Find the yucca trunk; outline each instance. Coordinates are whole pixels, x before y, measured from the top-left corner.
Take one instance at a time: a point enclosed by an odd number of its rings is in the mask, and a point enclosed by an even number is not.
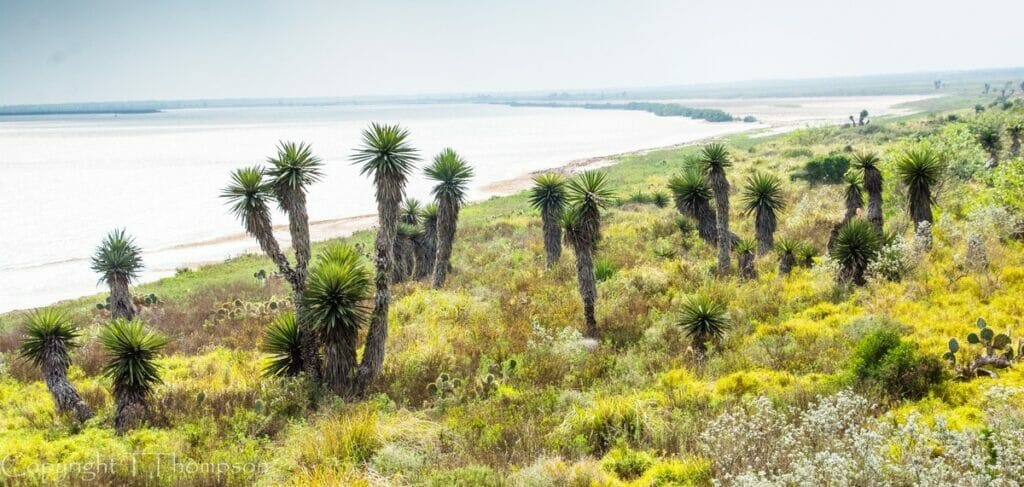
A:
[[[414,244],[413,240],[409,237],[396,234],[395,243],[393,249],[393,253],[395,257],[394,265],[392,269],[392,283],[398,283],[403,282],[412,276],[416,265],[416,260]]]
[[[432,279],[432,287],[437,290],[444,285],[450,266],[450,259],[453,243],[455,237],[459,206],[458,202],[450,197],[442,196],[438,202],[439,208],[437,223],[437,246]]]
[[[67,352],[63,345],[54,340],[48,340],[43,353],[42,368],[45,383],[55,403],[57,410],[63,412],[71,412],[79,422],[83,422],[92,417],[94,413],[90,407],[85,403],[75,388],[69,381],[67,377],[67,371],[69,367]]]
[[[1010,154],[1012,158],[1020,157],[1021,141],[1020,132],[1015,132],[1011,133],[1011,137]]]
[[[915,225],[915,230],[917,230],[923,222],[933,223],[933,217],[931,207],[932,200],[929,187],[912,194],[909,203],[909,209]]]
[[[781,255],[779,263],[779,271],[781,275],[789,275],[794,267],[796,259],[793,253],[788,250]]]
[[[702,240],[710,244],[716,244],[718,240],[716,214],[714,209],[708,200],[704,199],[696,199],[677,207],[678,211],[694,220],[699,236]]]
[[[597,291],[592,249],[585,246],[580,246],[584,248],[576,248],[576,266],[578,277],[578,287],[583,302],[585,323],[585,335],[589,338],[598,338],[599,334],[596,321],[595,308]]]
[[[340,395],[344,395],[356,371],[357,363],[356,350],[358,338],[356,330],[339,327],[324,336],[324,381],[331,390]]]
[[[116,409],[114,421],[116,434],[121,435],[128,431],[141,425],[148,415],[148,405],[146,399],[146,393],[136,388],[122,387],[115,386],[114,392]]]
[[[738,255],[738,269],[741,277],[748,279],[757,279],[757,272],[754,263],[754,255],[750,252],[740,252]]]
[[[437,218],[425,218],[423,224],[424,230],[416,245],[416,268],[415,277],[419,280],[424,279],[432,275],[437,249]]]
[[[868,222],[880,233],[883,231],[882,194],[882,176],[880,171],[874,167],[866,168],[863,173],[863,184],[868,196],[867,217]]]
[[[542,217],[546,263],[547,268],[551,268],[555,266],[560,259],[562,247],[562,230],[559,222],[563,212],[559,208],[551,207],[545,207],[542,213]]]
[[[774,233],[777,227],[777,220],[774,212],[760,208],[756,211],[755,222],[755,227],[756,237],[758,244],[758,255],[764,255],[770,252],[774,246]]]
[[[399,214],[399,206],[404,196],[404,184],[385,177],[378,177],[375,183],[377,187],[376,195],[378,204],[379,229],[375,241],[375,298],[362,358],[352,389],[352,394],[357,397],[363,397],[370,384],[380,374],[385,356],[386,344],[388,332],[388,315],[391,298],[390,283],[390,271],[394,261],[393,248],[397,232],[397,225]]]
[[[860,286],[866,284],[866,280],[864,276],[866,271],[866,267],[855,262],[843,263],[837,275],[837,279],[840,284],[851,283]]]
[[[293,271],[273,234],[269,213],[264,212],[249,213],[245,219],[245,227],[247,232],[255,238],[266,255],[273,261],[281,275],[285,277],[290,283],[294,282]]]
[[[846,209],[843,221],[844,224],[855,218],[859,209],[861,209],[863,202],[862,195],[858,192],[848,192],[846,198],[845,205]]]
[[[107,275],[107,281],[110,292],[110,300],[109,307],[112,319],[122,318],[126,320],[132,320],[135,316],[135,309],[129,289],[129,280],[127,275],[115,272]]]
[[[718,273],[723,276],[731,272],[730,252],[732,240],[729,230],[729,184],[724,172],[721,168],[715,168],[710,171],[709,181],[713,191],[716,203],[717,242],[718,250]]]
[[[305,193],[299,189],[288,192],[286,197],[282,199],[282,203],[286,210],[289,220],[289,229],[291,237],[291,244],[296,256],[296,262],[295,271],[305,280],[311,254],[310,243],[309,226]]]

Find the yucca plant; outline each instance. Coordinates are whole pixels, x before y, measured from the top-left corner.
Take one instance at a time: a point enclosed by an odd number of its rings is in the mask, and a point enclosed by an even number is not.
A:
[[[797,262],[800,266],[809,268],[814,265],[814,258],[819,254],[818,249],[809,244],[801,243],[794,254]]]
[[[669,198],[664,192],[660,191],[656,191],[652,193],[650,200],[652,204],[659,208],[665,208],[668,204]]]
[[[160,351],[169,342],[166,337],[145,327],[142,322],[116,319],[103,328],[98,337],[100,342],[106,350],[108,357],[107,363],[103,369],[104,375],[112,381],[116,406],[115,419],[115,430],[119,435],[140,425],[148,414],[148,397],[155,385],[161,383],[159,368],[156,361]]]
[[[414,198],[406,198],[401,206],[399,219],[400,223],[403,223],[411,225],[419,225],[421,221],[421,216],[423,209],[421,202]]]
[[[779,265],[779,271],[780,275],[786,275],[790,274],[796,262],[796,254],[802,245],[800,241],[789,238],[785,238],[776,243],[776,251],[780,254]]]
[[[718,247],[718,275],[726,275],[731,271],[730,256],[730,249],[733,243],[729,228],[729,183],[725,173],[726,169],[732,166],[729,152],[723,144],[714,143],[704,146],[701,153],[700,160],[715,198],[716,204],[717,243]]]
[[[735,248],[737,255],[739,275],[745,279],[757,279],[757,272],[754,264],[755,258],[755,253],[758,249],[758,243],[750,239],[741,239],[738,243]]]
[[[880,161],[876,154],[869,152],[857,152],[853,158],[853,167],[860,171],[862,176],[863,189],[867,194],[868,203],[867,206],[867,219],[876,229],[876,231],[881,232],[884,226],[882,207],[883,202],[882,195],[883,178],[879,167]]]
[[[340,395],[347,392],[355,375],[358,332],[365,322],[369,309],[366,303],[371,297],[371,274],[358,251],[348,245],[334,244],[327,249],[311,272],[304,304],[310,322],[317,330],[324,349],[324,380],[330,388]]]
[[[93,411],[83,400],[75,388],[67,378],[67,372],[70,365],[70,350],[78,346],[79,330],[65,313],[49,308],[32,311],[28,314],[24,330],[25,335],[20,348],[20,356],[42,370],[44,380],[59,412],[72,412],[78,421],[83,422],[93,416]]]
[[[695,169],[690,169],[671,177],[668,184],[669,188],[672,193],[676,208],[679,213],[692,219],[696,224],[699,237],[707,243],[717,243],[717,227],[715,211],[710,202],[712,193],[705,174]]]
[[[310,146],[304,143],[279,142],[276,156],[268,158],[268,167],[267,174],[271,181],[271,186],[281,209],[286,212],[289,218],[289,228],[296,257],[295,270],[304,276],[310,259],[310,244],[308,214],[306,206],[306,188],[322,179],[322,161],[313,154]]]
[[[139,272],[143,267],[141,256],[141,251],[135,243],[133,238],[127,235],[125,229],[117,229],[109,233],[97,248],[92,258],[91,269],[101,275],[100,282],[105,282],[108,286],[110,291],[109,308],[113,318],[133,319],[136,312],[129,289],[129,284],[138,278]]]
[[[291,284],[294,280],[294,273],[272,232],[272,223],[270,205],[275,199],[271,184],[266,179],[262,168],[254,166],[238,169],[231,173],[231,183],[221,192],[221,197],[227,200],[232,213],[241,220],[246,231],[257,240],[261,248],[277,266],[279,271]]]
[[[547,268],[551,268],[560,260],[562,240],[562,235],[560,223],[561,218],[567,204],[566,183],[562,174],[548,173],[537,176],[533,179],[535,185],[531,188],[528,199],[532,207],[538,210],[541,214]]]
[[[392,270],[392,282],[396,283],[404,281],[414,276],[416,264],[416,246],[415,241],[421,236],[422,232],[418,226],[411,224],[400,222],[396,229],[396,237],[393,252],[395,257],[395,261]]]
[[[422,222],[422,232],[414,240],[414,244],[416,251],[416,263],[415,278],[420,281],[432,275],[436,254],[437,230],[437,221],[439,210],[436,203],[432,202],[424,206],[420,214]]]
[[[434,159],[432,164],[424,169],[427,178],[437,182],[432,190],[439,208],[437,224],[437,249],[432,278],[432,287],[437,290],[444,285],[450,265],[450,259],[457,226],[458,213],[467,196],[469,180],[473,177],[472,167],[451,148],[444,148]]]
[[[862,285],[866,283],[864,276],[868,265],[876,256],[880,247],[881,237],[869,223],[861,219],[852,219],[839,230],[834,246],[831,250],[832,257],[839,263],[840,267],[836,277],[840,284],[851,283],[858,285]]]
[[[597,338],[599,334],[595,314],[595,308],[597,295],[594,265],[594,252],[601,237],[600,228],[600,211],[605,208],[614,197],[614,193],[608,186],[606,173],[592,170],[583,172],[567,183],[569,210],[564,213],[561,221],[566,241],[575,251],[579,291],[584,305],[585,332],[588,337]]]
[[[393,247],[396,236],[400,205],[405,196],[404,192],[408,177],[418,160],[417,151],[408,143],[409,133],[397,125],[373,124],[363,132],[361,145],[351,158],[354,164],[361,166],[361,174],[368,175],[373,179],[378,210],[379,227],[375,241],[375,301],[362,357],[352,392],[356,396],[363,396],[367,387],[380,373],[384,358],[387,335],[388,313],[391,299],[390,286],[390,271],[394,264]]]
[[[1020,157],[1021,153],[1021,135],[1024,134],[1024,121],[1015,121],[1008,125],[1006,130],[1011,140],[1010,150],[1010,156],[1013,158]]]
[[[934,192],[944,172],[944,165],[938,154],[932,149],[923,146],[908,150],[898,157],[896,164],[896,172],[901,182],[907,189],[910,216],[915,225],[915,231],[924,222],[933,223],[933,216],[931,207],[935,202]]]
[[[780,179],[774,175],[756,172],[747,179],[742,191],[742,209],[745,215],[755,215],[755,229],[758,246],[758,253],[763,256],[772,249],[774,242],[774,235],[777,225],[777,214],[786,207]]]
[[[708,348],[708,343],[718,343],[731,326],[731,321],[724,302],[706,294],[699,294],[689,297],[682,305],[680,311],[675,319],[675,324],[681,328],[684,334],[691,339],[699,362],[704,362]]]
[[[269,324],[264,332],[263,340],[260,349],[269,356],[263,371],[264,375],[269,377],[286,376],[296,376],[303,370],[301,345],[298,326],[293,312],[287,312],[280,315]]]
[[[1002,139],[1001,128],[997,125],[989,123],[980,125],[977,130],[977,139],[979,144],[989,155],[990,159],[986,166],[990,168],[998,166],[999,162],[999,153],[1002,149]]]
[[[863,206],[863,190],[862,186],[861,175],[856,171],[849,170],[844,175],[844,181],[845,185],[844,194],[845,206],[846,210],[843,221],[844,223],[856,217],[858,212]]]

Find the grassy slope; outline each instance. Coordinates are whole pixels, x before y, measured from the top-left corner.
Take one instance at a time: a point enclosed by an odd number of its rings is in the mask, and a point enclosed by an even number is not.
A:
[[[116,439],[111,429],[112,407],[108,384],[98,373],[103,359],[92,337],[105,316],[94,308],[100,295],[59,304],[89,330],[86,346],[75,354],[72,378],[100,414],[81,429],[54,415],[46,390],[28,366],[12,359],[18,314],[0,316],[0,352],[6,352],[0,383],[0,444],[4,444],[5,472],[53,481],[60,471],[36,469],[42,464],[69,464],[96,458],[136,461],[140,472],[162,471],[156,479],[119,472],[97,474],[99,480],[141,484],[152,483],[332,483],[387,479],[399,483],[452,482],[445,472],[482,482],[530,466],[601,477],[594,461],[619,440],[656,455],[658,468],[699,480],[709,472],[697,439],[707,419],[742,398],[764,393],[778,402],[799,405],[848,384],[844,363],[865,316],[884,316],[905,324],[909,336],[928,351],[941,352],[948,337],[965,334],[974,316],[985,316],[1000,327],[1016,323],[1024,310],[1016,297],[1024,293],[1024,253],[1019,242],[989,242],[992,271],[950,280],[956,253],[963,251],[962,218],[978,200],[975,182],[943,194],[934,251],[923,258],[914,274],[900,283],[878,282],[847,295],[836,291],[827,273],[799,268],[788,279],[777,276],[774,255],[759,260],[757,281],[711,278],[715,250],[674,230],[674,209],[629,203],[607,211],[599,257],[613,263],[617,273],[599,286],[598,318],[605,342],[590,352],[579,339],[581,310],[570,251],[552,272],[545,272],[539,219],[520,194],[470,205],[463,211],[454,256],[455,273],[445,290],[433,291],[421,283],[397,286],[386,370],[373,400],[352,406],[326,399],[316,413],[304,413],[302,383],[260,380],[259,332],[288,292],[280,282],[259,283],[252,273],[272,267],[264,257],[246,256],[139,287],[138,293],[156,293],[164,304],[144,310],[143,318],[175,340],[163,362],[165,383],[154,396],[154,426]],[[864,129],[825,128],[766,138],[731,137],[727,141],[737,160],[729,175],[735,189],[753,169],[789,174],[812,154],[840,151],[847,145],[881,152],[898,138],[936,131],[939,119],[924,116],[878,122]],[[702,290],[726,297],[736,326],[701,371],[671,319],[682,298]],[[842,215],[838,188],[786,181],[790,207],[780,222],[780,234],[802,238],[822,249],[831,223]],[[607,172],[620,196],[663,189],[668,176],[679,170],[697,149],[686,147],[624,157]],[[949,383],[923,402],[887,405],[898,416],[914,411],[946,415],[957,428],[983,425],[981,382],[966,383]],[[166,469],[171,454],[179,464],[219,462],[242,467],[219,474]],[[425,389],[443,373],[462,381],[455,397],[433,397]],[[495,391],[480,395],[479,384],[493,363],[506,364],[507,376]],[[896,193],[888,192],[888,221],[906,224]],[[751,219],[733,212],[734,231],[752,236]],[[1021,385],[1024,375],[1012,369],[999,382]],[[346,240],[367,245],[372,233],[362,232]]]

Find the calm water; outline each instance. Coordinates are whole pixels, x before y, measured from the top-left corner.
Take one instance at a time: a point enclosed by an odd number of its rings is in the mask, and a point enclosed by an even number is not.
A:
[[[306,141],[326,163],[325,180],[310,189],[309,214],[314,221],[366,214],[375,211],[371,185],[347,160],[368,121],[399,122],[410,130],[413,143],[428,157],[449,145],[475,165],[474,198],[486,197],[482,186],[578,159],[686,142],[713,135],[753,128],[739,123],[717,124],[624,111],[461,105],[401,105],[175,110],[157,114],[0,118],[0,311],[38,306],[100,291],[87,259],[108,230],[125,226],[145,252],[143,282],[173,274],[175,267],[222,259],[258,248],[252,239],[234,239],[242,230],[218,196],[232,169],[260,162],[273,153],[277,140]],[[418,172],[408,187],[408,194],[426,200],[430,184]]]

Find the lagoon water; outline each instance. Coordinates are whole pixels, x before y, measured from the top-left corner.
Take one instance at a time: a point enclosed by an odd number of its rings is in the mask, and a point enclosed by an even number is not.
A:
[[[514,107],[476,104],[417,104],[403,105],[288,107],[174,110],[154,114],[0,117],[0,312],[44,305],[59,300],[98,292],[97,276],[89,268],[89,256],[108,230],[125,227],[144,251],[143,282],[174,274],[176,268],[258,250],[255,240],[239,237],[243,230],[218,196],[232,169],[261,162],[274,153],[277,140],[307,141],[326,166],[324,180],[311,188],[308,202],[311,221],[330,220],[375,212],[372,184],[347,160],[369,121],[399,122],[410,131],[413,144],[422,151],[423,163],[445,146],[452,146],[474,165],[473,199],[487,197],[486,185],[581,159],[688,142],[702,138],[756,128],[758,124],[714,123],[628,111]],[[418,171],[408,186],[408,195],[428,200],[430,184]],[[285,221],[283,215],[275,215],[277,224]],[[286,243],[287,231],[278,236]]]

